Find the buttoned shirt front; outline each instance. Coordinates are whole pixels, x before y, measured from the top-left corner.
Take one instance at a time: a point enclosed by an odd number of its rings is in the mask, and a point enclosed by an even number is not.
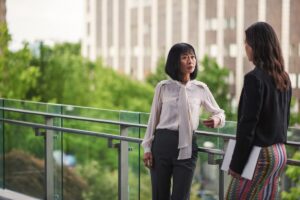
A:
[[[164,80],[157,84],[152,104],[150,116],[145,136],[142,143],[145,152],[150,152],[152,141],[154,137],[154,133],[156,129],[162,129],[179,130],[181,125],[190,127],[190,133],[186,133],[181,137],[179,137],[179,147],[180,150],[178,159],[185,159],[190,157],[191,153],[191,141],[188,141],[193,131],[197,129],[199,125],[200,111],[200,107],[202,107],[210,113],[212,118],[216,117],[220,119],[219,128],[225,125],[225,118],[224,111],[220,109],[209,89],[205,83],[196,80],[188,81],[185,85],[180,82],[173,80]],[[188,153],[182,154],[184,148],[180,146],[180,144],[185,144],[185,139],[188,143]],[[179,105],[181,98],[186,98],[187,105],[187,111],[184,108],[184,104]],[[183,120],[179,117],[184,114],[188,114],[187,119]],[[179,95],[185,94],[186,95],[183,97]],[[183,89],[185,93],[181,93]],[[179,124],[184,123],[186,124]]]

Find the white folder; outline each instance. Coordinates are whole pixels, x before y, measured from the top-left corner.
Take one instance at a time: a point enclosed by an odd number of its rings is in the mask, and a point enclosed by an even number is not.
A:
[[[251,151],[249,158],[245,166],[241,175],[244,178],[250,180],[252,180],[256,166],[258,160],[259,154],[260,156],[261,147],[255,146],[254,146]],[[222,170],[227,171],[229,170],[229,167],[232,157],[236,142],[236,140],[230,139],[227,147],[223,161],[221,168]]]

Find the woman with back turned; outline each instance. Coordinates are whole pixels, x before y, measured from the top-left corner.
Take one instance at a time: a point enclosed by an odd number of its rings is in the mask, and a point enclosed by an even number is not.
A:
[[[270,200],[277,199],[279,194],[278,189],[278,180],[286,164],[287,158],[284,144],[287,140],[287,132],[289,121],[291,94],[290,78],[284,68],[284,64],[280,45],[276,34],[271,26],[264,22],[257,22],[245,30],[245,50],[249,61],[255,65],[254,69],[245,75],[243,88],[240,99],[238,110],[238,119],[236,140],[237,140],[230,166],[229,172],[233,177],[227,192],[226,199],[233,200],[247,199]],[[262,147],[255,170],[252,181],[244,179],[240,176],[249,157],[250,151],[254,145]]]
[[[170,76],[171,80],[164,80],[157,84],[151,110],[151,112],[145,136],[142,144],[144,148],[144,160],[145,166],[150,168],[152,187],[152,200],[188,200],[190,195],[190,189],[191,185],[197,158],[197,148],[196,139],[193,134],[199,125],[200,105],[213,115],[208,119],[203,121],[204,125],[211,128],[224,125],[225,120],[224,111],[219,107],[206,84],[195,80],[198,70],[196,55],[194,49],[190,44],[184,43],[178,43],[173,46],[169,52],[165,68],[166,73]],[[172,191],[171,188],[171,178],[172,180]]]

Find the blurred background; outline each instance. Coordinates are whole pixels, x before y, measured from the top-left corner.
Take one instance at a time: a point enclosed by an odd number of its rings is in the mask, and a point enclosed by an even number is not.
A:
[[[242,87],[244,74],[253,69],[253,65],[249,63],[244,52],[244,30],[250,25],[258,21],[266,21],[273,26],[281,43],[286,69],[290,75],[293,91],[289,138],[299,141],[300,109],[300,28],[298,20],[300,16],[300,0],[294,0],[21,0],[0,0],[0,98],[11,99],[5,104],[17,107],[35,108],[39,111],[48,111],[49,107],[59,113],[70,113],[74,115],[116,120],[122,120],[146,124],[152,100],[155,85],[161,80],[168,78],[164,72],[165,59],[169,50],[175,42],[188,42],[195,47],[200,68],[197,79],[206,83],[214,95],[218,103],[226,112],[227,124],[225,129],[215,131],[235,135],[235,124],[238,100]],[[115,192],[109,193],[113,196],[99,198],[99,194],[112,190],[116,185],[117,154],[113,153],[104,154],[106,141],[95,142],[82,136],[74,137],[66,134],[61,141],[63,145],[53,154],[54,158],[63,157],[63,165],[70,169],[76,178],[68,180],[68,186],[72,182],[81,183],[73,188],[80,188],[78,199],[116,199]],[[217,181],[218,177],[217,166],[210,166],[205,163],[208,159],[201,156],[199,162],[193,188],[194,199],[217,199]],[[17,141],[14,135],[18,129],[12,127],[4,129],[12,135],[6,137],[10,142],[3,147],[8,158],[23,157],[34,160],[39,157],[42,170],[44,157],[42,151],[44,144],[33,136],[25,136],[27,144]],[[290,177],[285,182],[286,192],[281,198],[290,199],[300,197],[299,182],[293,181],[293,177],[299,177],[299,168],[292,168]],[[118,134],[119,128],[102,127],[80,123],[64,121],[63,126],[84,128]],[[150,194],[149,179],[146,169],[140,169],[143,179],[140,192],[133,194],[130,199],[135,199],[137,194],[143,200]],[[203,138],[198,141],[199,146],[224,148],[219,140]],[[132,160],[138,163],[140,149],[136,145]],[[290,149],[289,155],[299,159],[299,149]],[[143,138],[144,130],[134,130],[130,134]],[[43,197],[43,191],[35,193],[29,189],[30,196]],[[12,182],[11,189],[21,191],[18,184]],[[115,177],[106,185],[102,180],[106,180],[110,177]],[[76,198],[77,194],[72,196],[65,195],[66,199]],[[36,148],[29,146],[35,140]],[[132,180],[137,177],[133,169]],[[208,116],[203,110],[202,117]],[[62,104],[63,109],[55,107]],[[102,186],[101,192],[95,191]],[[22,132],[33,132],[23,129]],[[205,130],[202,126],[198,130]]]

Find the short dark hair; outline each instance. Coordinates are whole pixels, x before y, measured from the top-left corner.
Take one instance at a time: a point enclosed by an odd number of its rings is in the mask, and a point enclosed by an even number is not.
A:
[[[265,22],[258,22],[253,24],[245,30],[246,40],[247,44],[252,48],[253,54],[253,64],[258,67],[262,68],[266,71],[273,77],[277,87],[280,91],[289,89],[290,81],[288,75],[285,71],[284,66],[284,62],[280,45],[279,41],[274,30],[271,25]]]
[[[195,56],[196,61],[198,60],[197,59],[196,54],[194,49],[193,46],[187,43],[178,43],[174,45],[173,45],[169,52],[166,63],[165,68],[165,70],[166,74],[170,76],[173,80],[182,81],[182,77],[183,79],[180,69],[180,56],[185,53],[193,53]],[[198,69],[198,65],[197,62],[196,63],[195,69],[190,75],[190,79],[192,80],[196,78],[197,76]]]

